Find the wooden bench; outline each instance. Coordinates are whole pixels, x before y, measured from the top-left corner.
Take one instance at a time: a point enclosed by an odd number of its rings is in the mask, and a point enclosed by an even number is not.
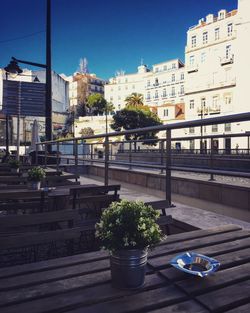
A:
[[[47,193],[43,191],[25,190],[21,190],[19,191],[14,189],[9,191],[5,193],[0,193],[0,211],[5,214],[16,214],[21,212],[22,214],[27,213],[41,212],[45,210],[49,210],[53,208],[51,207],[52,203],[52,200],[48,198]]]
[[[85,240],[89,234],[89,230],[92,237],[93,235],[93,222],[89,221],[80,227],[40,232],[23,233],[16,235],[0,236],[0,267],[33,262],[64,256],[66,256],[89,251],[90,247],[89,242]],[[97,249],[98,246],[91,245],[91,250]]]
[[[88,196],[100,195],[102,194],[104,195],[110,193],[114,196],[112,201],[119,201],[119,197],[118,192],[120,189],[120,185],[110,185],[108,186],[83,186],[75,187],[72,189],[70,189],[70,203],[72,203],[72,207],[73,209],[77,208],[77,206],[81,205],[82,201]]]
[[[157,221],[158,225],[161,227],[162,231],[168,235],[170,234],[170,232],[169,225],[173,224],[173,219],[171,215],[166,215],[165,209],[167,208],[167,201],[163,200],[159,200],[161,201],[157,201],[147,202],[144,204],[152,206],[155,210],[161,210],[161,214],[158,220]]]

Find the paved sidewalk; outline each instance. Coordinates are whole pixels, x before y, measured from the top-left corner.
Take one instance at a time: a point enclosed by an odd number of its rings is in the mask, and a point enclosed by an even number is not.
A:
[[[174,208],[167,209],[167,214],[171,214],[176,219],[203,229],[228,224],[235,224],[240,226],[245,229],[250,229],[250,213],[242,210],[217,204],[215,203],[178,195],[174,194],[173,197]],[[121,198],[132,200],[141,200],[145,202],[163,200],[164,198],[164,192],[122,182],[111,180],[109,183],[121,184],[121,191],[120,192]],[[81,184],[85,184],[94,183],[102,185],[103,183],[103,178],[97,177],[88,177],[81,175],[80,178]]]

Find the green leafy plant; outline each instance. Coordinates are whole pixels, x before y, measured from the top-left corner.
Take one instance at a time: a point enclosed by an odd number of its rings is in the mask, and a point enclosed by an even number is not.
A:
[[[163,236],[159,226],[156,221],[160,214],[150,206],[144,204],[143,202],[122,200],[121,202],[113,202],[103,213],[100,222],[96,224],[96,235],[100,240],[103,248],[112,251],[134,249],[144,249],[160,242]]]
[[[11,158],[8,162],[9,166],[14,169],[18,169],[20,166],[20,162],[18,160],[14,159]]]
[[[40,181],[46,177],[46,173],[44,169],[40,167],[34,167],[28,171],[28,179],[31,181]]]

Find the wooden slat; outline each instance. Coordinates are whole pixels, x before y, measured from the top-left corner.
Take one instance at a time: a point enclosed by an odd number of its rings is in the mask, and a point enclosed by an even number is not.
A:
[[[226,287],[219,290],[212,291],[205,294],[197,297],[198,300],[213,312],[221,310],[227,310],[250,302],[250,280],[246,280],[248,281],[241,282],[232,286]],[[250,304],[249,307],[250,309]]]
[[[227,311],[227,313],[249,313],[250,311],[250,305],[248,302],[248,304],[240,306],[238,306],[235,308],[231,310]]]
[[[58,284],[60,291],[54,292],[52,288],[50,288],[50,283],[34,287],[28,295],[26,289],[22,290],[16,290],[16,292],[11,293],[11,298],[6,294],[6,301],[1,304],[1,313],[20,313],[18,309],[24,312],[40,313],[48,311],[55,312],[60,309],[66,310],[81,306],[96,302],[96,298],[98,297],[99,301],[105,301],[126,296],[131,297],[134,292],[130,290],[123,290],[115,289],[111,287],[110,281],[102,284],[98,284],[98,280],[102,279],[101,274],[96,276],[96,273],[92,273],[93,279],[91,282],[92,286],[85,288],[78,287],[74,289],[74,286],[72,289],[70,282],[64,281],[60,284]],[[163,281],[161,278],[154,274],[152,275],[147,275],[145,288],[156,288],[162,285]],[[170,287],[170,289],[166,287],[159,289],[158,294],[162,294],[165,293],[165,297],[174,299],[182,297],[184,295],[180,292],[175,293],[176,289]],[[89,283],[84,281],[84,275],[79,283],[85,285]],[[20,304],[17,306],[13,305],[9,306],[5,304],[14,304],[15,302]],[[67,297],[65,297],[65,292],[67,289]],[[85,308],[80,312],[85,312]],[[35,295],[40,292],[38,297]],[[22,293],[25,298],[22,298]],[[97,312],[103,312],[102,311],[95,311]],[[27,303],[27,299],[30,299]]]
[[[173,243],[167,245],[161,246],[157,246],[150,254],[151,259],[153,257],[160,256],[164,254],[171,254],[175,253],[177,254],[182,251],[194,250],[199,248],[212,246],[216,244],[223,243],[228,241],[229,242],[237,239],[246,238],[250,236],[250,231],[238,231],[221,234],[214,235],[212,241],[210,237],[206,237],[201,239],[199,238],[188,241]],[[154,259],[152,259],[152,263],[150,259],[150,261],[153,266],[157,266]]]

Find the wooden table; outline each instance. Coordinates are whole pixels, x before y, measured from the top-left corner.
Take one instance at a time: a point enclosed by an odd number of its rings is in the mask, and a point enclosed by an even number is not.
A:
[[[207,230],[201,230],[169,236],[167,240],[150,253],[148,263],[145,288],[135,291],[128,291],[111,288],[109,261],[107,253],[103,251],[78,255],[9,268],[0,269],[0,313],[28,312],[33,313],[57,312],[78,313],[117,313],[121,312],[188,313],[222,312],[235,313],[250,313],[250,232],[231,225]],[[169,262],[173,256],[185,251],[194,251],[214,257],[221,262],[220,270],[207,278],[200,278],[183,273],[170,266]]]

